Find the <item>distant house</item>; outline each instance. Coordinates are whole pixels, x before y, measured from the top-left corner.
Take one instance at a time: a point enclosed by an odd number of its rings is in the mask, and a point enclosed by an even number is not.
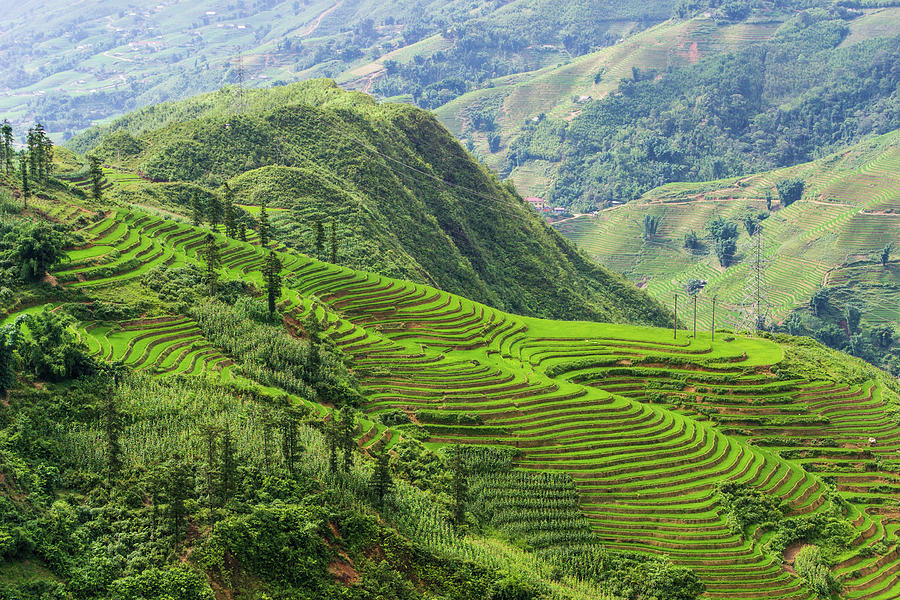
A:
[[[556,215],[560,215],[566,212],[566,209],[562,207],[555,207],[554,206],[553,211]]]
[[[533,208],[537,211],[541,212],[547,207],[545,201],[538,197],[526,197],[524,200]]]

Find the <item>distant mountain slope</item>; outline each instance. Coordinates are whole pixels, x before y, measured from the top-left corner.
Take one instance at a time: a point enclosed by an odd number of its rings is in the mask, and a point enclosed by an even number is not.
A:
[[[363,90],[386,95],[407,94],[421,106],[432,107],[485,84],[488,79],[559,63],[611,43],[623,35],[663,21],[671,15],[675,0],[654,0],[638,5],[622,0],[554,2],[550,0],[473,1],[361,0],[267,0],[227,3],[216,0],[180,1],[144,4],[123,0],[80,0],[77,10],[63,0],[27,0],[8,6],[0,30],[0,55],[9,67],[0,72],[0,113],[21,130],[40,119],[51,134],[65,139],[97,122],[147,105],[180,99],[242,80],[251,88],[320,77],[336,77]],[[386,77],[385,61],[411,64],[415,65]]]
[[[332,81],[314,81],[272,90],[248,92],[248,111],[234,115],[230,93],[221,91],[178,103],[152,107],[116,121],[101,131],[107,136],[95,149],[109,161],[136,170],[156,181],[192,183],[219,192],[227,181],[237,193],[238,202],[291,209],[273,214],[276,235],[285,243],[309,253],[318,253],[314,237],[315,221],[321,221],[327,230],[334,221],[340,263],[426,282],[521,314],[662,324],[668,320],[661,306],[618,276],[598,267],[542,222],[510,186],[501,184],[492,173],[472,159],[432,115],[409,105],[376,103],[366,95],[341,91]],[[191,198],[184,186],[143,183],[122,191],[128,201],[161,201],[185,211]],[[90,132],[76,142],[80,150],[95,145],[101,134]]]
[[[808,107],[817,105],[823,115],[832,113],[834,97],[842,96],[841,105],[854,107],[836,123],[860,120],[880,133],[889,117],[891,80],[883,75],[893,59],[878,56],[896,46],[895,36],[900,34],[900,7],[855,11],[814,9],[798,14],[789,11],[742,19],[710,18],[704,14],[689,20],[670,20],[604,48],[559,65],[497,79],[436,109],[439,118],[492,168],[510,176],[523,194],[539,196],[583,210],[613,199],[628,200],[663,181],[707,178],[697,173],[719,158],[718,168],[735,175],[813,159],[808,147],[853,142],[855,128],[818,123],[804,139],[800,125],[781,132],[766,126],[771,122],[785,122]],[[759,156],[762,140],[789,136],[797,156],[782,153],[778,161]],[[739,102],[730,101],[745,75],[733,67],[744,64],[761,91]],[[658,139],[676,135],[679,153],[662,157],[649,150]],[[799,56],[809,66],[799,69],[792,67]],[[706,141],[714,150],[709,153],[696,151]]]
[[[824,286],[830,287],[836,310],[841,314],[849,303],[861,309],[864,325],[900,324],[900,284],[895,251],[886,265],[881,265],[880,254],[884,247],[900,239],[900,130],[865,141],[817,161],[746,177],[692,184],[686,183],[670,184],[654,189],[638,200],[600,213],[597,217],[577,218],[560,225],[558,230],[606,267],[623,272],[657,298],[667,302],[692,279],[706,281],[700,300],[706,305],[715,294],[719,299],[719,323],[724,326],[736,319],[750,287],[752,254],[744,220],[763,215],[763,256],[767,261],[763,274],[763,288],[770,321],[781,322],[796,308],[808,306],[811,297]],[[725,269],[718,260],[709,233],[709,225],[718,216],[736,223],[739,233],[735,263]],[[802,198],[786,207],[780,203],[775,183],[786,178],[802,178],[806,186]],[[659,218],[658,231],[648,239],[644,234],[643,220],[647,215]],[[694,231],[701,238],[698,250],[685,249],[685,236]],[[702,326],[708,326],[711,312],[703,309],[699,319]],[[773,212],[766,211],[766,192],[773,196]]]

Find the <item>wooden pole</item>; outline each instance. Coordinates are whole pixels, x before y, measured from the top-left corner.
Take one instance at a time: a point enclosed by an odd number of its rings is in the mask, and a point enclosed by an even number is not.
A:
[[[673,327],[673,339],[677,339],[677,326],[678,304],[677,299],[678,301],[678,296],[676,293],[674,296],[674,311],[675,315]]]
[[[696,293],[693,297],[693,336],[696,341],[697,335],[697,298]]]

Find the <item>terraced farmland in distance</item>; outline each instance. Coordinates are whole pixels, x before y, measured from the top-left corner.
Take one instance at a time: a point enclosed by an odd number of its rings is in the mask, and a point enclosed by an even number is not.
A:
[[[718,25],[710,19],[698,18],[686,21],[668,21],[625,39],[615,45],[575,59],[568,63],[496,80],[492,87],[470,92],[435,110],[436,114],[455,136],[461,138],[471,137],[491,168],[502,167],[504,151],[493,154],[489,152],[485,135],[471,132],[467,111],[475,106],[499,106],[497,121],[504,147],[507,141],[519,133],[525,120],[543,113],[560,118],[568,118],[580,108],[576,99],[582,96],[601,98],[617,88],[621,78],[631,76],[633,67],[645,70],[692,64],[702,57],[768,39],[781,23],[773,23]],[[523,194],[544,196],[553,174],[534,170],[535,165],[529,163],[513,171],[511,178]]]
[[[327,335],[350,359],[362,382],[366,400],[356,435],[362,449],[391,448],[402,435],[380,423],[379,414],[400,409],[427,429],[429,444],[485,444],[518,447],[517,470],[554,480],[561,505],[570,502],[556,475],[570,475],[578,492],[577,505],[598,537],[609,548],[670,556],[675,563],[693,568],[707,586],[707,598],[748,599],[758,598],[813,599],[803,582],[783,566],[780,554],[768,549],[774,532],[754,527],[738,532],[731,527],[716,488],[723,482],[737,482],[784,501],[791,517],[840,515],[852,523],[853,541],[839,557],[834,572],[842,579],[846,598],[886,599],[900,596],[900,548],[897,544],[898,512],[894,500],[900,479],[895,458],[900,449],[900,425],[890,415],[899,398],[877,375],[861,366],[844,372],[804,372],[788,343],[701,333],[693,340],[684,332],[610,324],[547,321],[510,315],[430,287],[347,269],[279,249],[285,285],[280,301],[289,329],[313,310]],[[135,208],[121,208],[79,228],[90,244],[73,251],[55,275],[62,285],[91,289],[118,289],[122,281],[133,281],[155,264],[176,265],[199,261],[197,251],[208,230]],[[247,380],[230,358],[207,342],[191,318],[172,314],[120,322],[83,322],[75,328],[95,354],[162,377],[178,373],[224,381]],[[216,234],[227,276],[261,283],[259,271],[265,255],[256,240],[237,242]],[[43,200],[40,210],[70,224],[89,212],[71,203]],[[320,415],[331,409],[314,405]]]
[[[900,131],[868,140],[839,153],[814,162],[747,177],[696,184],[669,184],[653,190],[637,201],[601,213],[595,217],[580,217],[561,224],[557,229],[602,264],[623,273],[670,306],[675,293],[683,291],[683,285],[692,278],[708,281],[700,301],[705,308],[698,317],[702,327],[710,326],[709,298],[719,296],[723,326],[735,318],[745,297],[750,270],[750,239],[740,221],[748,210],[765,212],[765,192],[773,192],[775,209],[763,223],[765,256],[768,260],[763,283],[768,295],[770,316],[778,322],[795,308],[804,305],[822,285],[859,284],[874,320],[900,321],[900,307],[887,301],[880,292],[866,291],[867,282],[898,286],[893,262],[885,269],[873,256],[887,244],[900,239]],[[692,252],[684,248],[684,235],[693,230],[704,236],[708,223],[718,216],[739,222],[737,263],[722,269],[707,240],[707,252]],[[787,207],[779,206],[775,182],[786,177],[802,177],[807,185],[802,199]],[[660,218],[658,233],[650,240],[643,239],[643,215],[654,215]]]

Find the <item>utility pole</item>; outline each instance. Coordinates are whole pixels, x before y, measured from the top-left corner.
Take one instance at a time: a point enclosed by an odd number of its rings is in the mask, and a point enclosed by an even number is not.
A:
[[[696,294],[692,296],[693,302],[693,337],[695,341],[697,337],[697,298]]]
[[[717,296],[713,296],[712,301],[712,317],[711,336],[711,340],[714,341],[715,331],[715,311],[717,299]]]
[[[677,292],[674,296],[674,311],[675,315],[673,327],[673,339],[677,339],[677,330],[678,300],[678,296]]]

